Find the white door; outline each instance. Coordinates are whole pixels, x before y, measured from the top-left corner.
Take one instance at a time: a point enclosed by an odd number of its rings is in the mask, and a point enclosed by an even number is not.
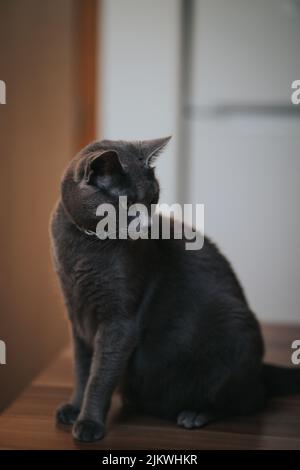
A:
[[[192,33],[192,71],[190,92],[187,99],[189,139],[190,143],[188,200],[205,204],[205,232],[214,239],[232,262],[242,281],[252,308],[262,320],[300,321],[300,209],[300,107],[291,106],[291,83],[300,77],[300,1],[294,0],[195,0]]]

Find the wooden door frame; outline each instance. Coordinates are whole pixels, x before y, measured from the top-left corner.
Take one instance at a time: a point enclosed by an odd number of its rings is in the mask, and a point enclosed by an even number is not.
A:
[[[75,143],[75,152],[96,138],[97,91],[99,87],[99,78],[97,72],[97,66],[99,58],[99,53],[97,45],[97,41],[99,32],[99,9],[101,6],[101,0],[75,0],[75,14],[74,31],[76,48],[75,53],[75,94],[78,98],[76,102],[77,113]]]

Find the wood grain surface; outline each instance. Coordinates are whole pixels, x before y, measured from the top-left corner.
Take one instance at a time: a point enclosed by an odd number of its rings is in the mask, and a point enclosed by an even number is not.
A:
[[[0,449],[148,449],[288,449],[300,449],[300,396],[272,400],[265,411],[250,417],[237,417],[211,424],[202,429],[189,431],[178,428],[174,423],[142,415],[124,415],[121,410],[120,397],[115,394],[109,416],[106,437],[101,441],[91,444],[77,444],[72,438],[69,427],[56,427],[53,417],[56,406],[69,399],[72,385],[72,363],[71,348],[64,351],[19,397],[0,417]],[[300,327],[267,325],[263,329],[267,348],[266,361],[290,365],[291,344],[294,339],[300,339]]]

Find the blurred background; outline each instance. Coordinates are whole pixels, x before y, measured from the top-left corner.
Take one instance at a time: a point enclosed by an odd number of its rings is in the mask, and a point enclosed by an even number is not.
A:
[[[262,322],[300,323],[300,230],[299,213],[300,185],[300,107],[291,104],[291,83],[300,78],[300,0],[54,0],[0,0],[0,80],[6,81],[6,105],[0,105],[1,216],[1,298],[0,337],[7,345],[7,365],[0,365],[0,408],[4,407],[20,390],[68,342],[68,329],[57,284],[51,265],[48,230],[50,212],[58,196],[60,175],[70,158],[84,145],[94,139],[139,139],[173,135],[172,141],[158,163],[157,171],[162,187],[161,202],[200,203],[205,204],[205,231],[230,259],[241,280],[252,308]]]

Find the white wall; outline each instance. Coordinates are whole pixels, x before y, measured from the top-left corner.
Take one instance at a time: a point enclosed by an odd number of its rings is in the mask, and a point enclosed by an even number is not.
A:
[[[172,134],[173,138],[166,152],[161,155],[158,164],[158,174],[161,185],[161,201],[172,203],[176,198],[176,140],[178,119],[179,71],[180,22],[180,0],[103,0],[100,13],[101,31],[99,46],[101,52],[100,75],[99,127],[99,137],[115,139],[139,139],[154,138]]]

